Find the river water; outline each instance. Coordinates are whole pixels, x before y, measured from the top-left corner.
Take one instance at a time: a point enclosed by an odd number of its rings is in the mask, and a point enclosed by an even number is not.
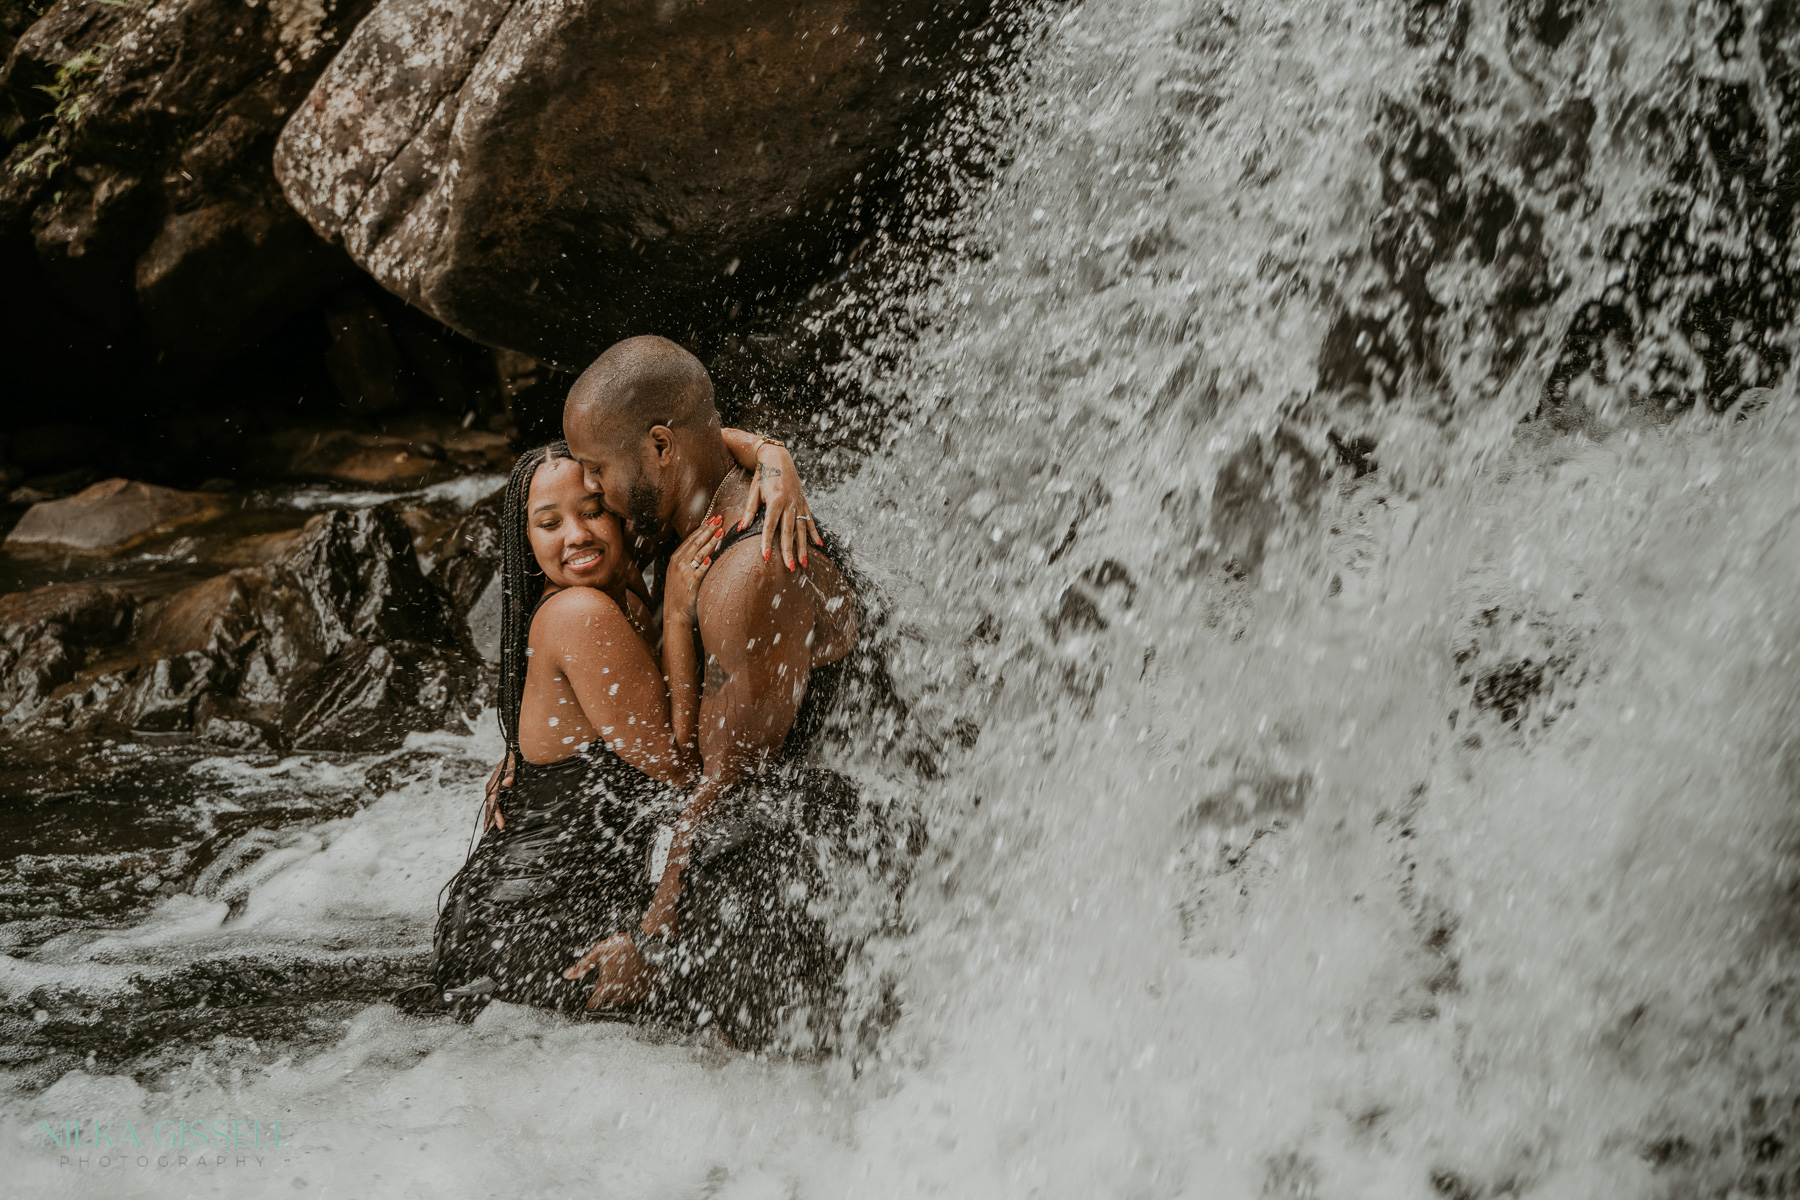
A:
[[[1785,12],[1669,3],[1218,4],[1093,0],[1039,14],[993,92],[956,110],[918,170],[953,201],[891,244],[835,320],[850,342],[839,383],[886,406],[875,450],[816,504],[853,543],[881,598],[876,647],[901,706],[850,730],[832,754],[914,851],[880,843],[839,881],[867,1034],[835,1057],[763,1057],[495,1005],[470,1028],[414,1020],[349,993],[307,1035],[232,1027],[9,1095],[0,1152],[21,1194],[818,1196],[1627,1197],[1800,1193],[1796,957],[1800,910],[1795,579],[1800,578],[1800,421],[1791,384],[1781,147],[1787,105]],[[357,761],[183,759],[171,777],[220,808],[367,788],[372,799],[293,825],[232,881],[158,900],[105,934],[73,933],[0,963],[6,995],[101,995],[217,961],[416,964],[440,883],[461,859],[494,732],[475,732],[421,736],[372,784]],[[224,1153],[44,1149],[39,1120],[163,1120],[280,1120],[282,1147]]]

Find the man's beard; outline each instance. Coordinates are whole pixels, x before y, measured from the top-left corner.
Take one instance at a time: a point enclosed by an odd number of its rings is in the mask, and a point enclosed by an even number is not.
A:
[[[627,519],[636,535],[654,542],[665,532],[660,512],[660,495],[640,472],[627,489]]]

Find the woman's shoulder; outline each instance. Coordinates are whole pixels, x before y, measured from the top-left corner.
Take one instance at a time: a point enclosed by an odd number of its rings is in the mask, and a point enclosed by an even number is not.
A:
[[[609,595],[590,587],[568,587],[547,597],[540,603],[532,621],[532,632],[534,639],[540,631],[551,632],[563,627],[584,626],[597,622],[604,623],[623,622],[625,618],[618,604]]]
[[[598,612],[620,614],[620,607],[612,597],[596,588],[584,586],[575,586],[562,589],[545,598],[538,607],[537,616],[574,614],[585,615]]]

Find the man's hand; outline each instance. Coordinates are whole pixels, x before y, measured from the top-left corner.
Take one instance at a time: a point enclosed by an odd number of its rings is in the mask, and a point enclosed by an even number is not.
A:
[[[514,784],[515,762],[513,754],[509,751],[505,757],[495,768],[486,784],[483,824],[483,833],[489,828],[504,830],[505,820],[498,802],[499,790],[511,788]]]
[[[589,1011],[604,1007],[622,1007],[641,1002],[649,993],[652,973],[639,954],[629,933],[620,933],[597,943],[572,966],[563,973],[564,979],[575,980],[598,968],[599,974],[596,985],[585,1006]]]

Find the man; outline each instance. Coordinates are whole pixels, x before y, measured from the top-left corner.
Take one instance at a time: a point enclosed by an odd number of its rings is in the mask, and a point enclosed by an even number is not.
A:
[[[813,669],[845,657],[857,637],[857,606],[839,569],[801,533],[797,564],[771,556],[768,535],[726,542],[701,585],[695,614],[705,662],[698,732],[704,775],[678,822],[665,870],[638,936],[621,934],[598,944],[564,974],[570,979],[600,970],[589,1008],[635,1002],[649,992],[652,968],[678,934],[676,909],[695,831],[729,799],[729,790],[780,754],[802,706]],[[711,379],[696,357],[669,340],[645,335],[613,345],[576,381],[563,412],[565,440],[607,509],[627,519],[640,537],[684,539],[704,522],[740,512],[750,494],[751,480],[724,449]]]

